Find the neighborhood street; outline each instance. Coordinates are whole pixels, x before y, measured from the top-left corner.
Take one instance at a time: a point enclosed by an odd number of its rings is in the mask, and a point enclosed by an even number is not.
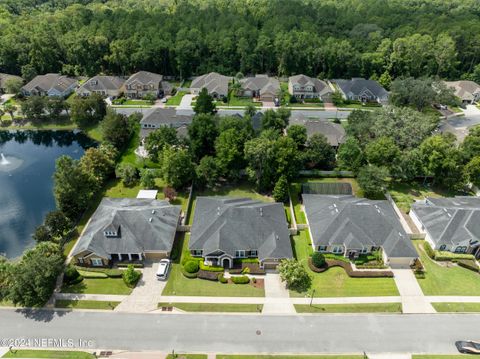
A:
[[[2,309],[0,313],[0,338],[57,338],[79,340],[93,340],[95,348],[107,349],[180,351],[230,353],[252,353],[257,352],[280,353],[299,353],[382,352],[455,353],[454,341],[461,339],[480,340],[478,325],[480,314],[458,315],[375,315],[371,314],[341,315],[273,315],[269,316],[210,314],[150,314],[102,313],[87,311],[37,311]]]

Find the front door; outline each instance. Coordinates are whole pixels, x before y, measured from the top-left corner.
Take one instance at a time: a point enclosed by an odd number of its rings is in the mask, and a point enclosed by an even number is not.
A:
[[[228,258],[223,258],[222,260],[222,264],[223,268],[229,268],[231,267],[230,263],[230,259]]]

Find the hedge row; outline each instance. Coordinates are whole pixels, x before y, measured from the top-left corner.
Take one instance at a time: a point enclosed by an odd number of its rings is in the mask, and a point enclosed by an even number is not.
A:
[[[232,276],[231,279],[234,284],[248,284],[250,282],[250,278],[247,276]]]
[[[435,251],[433,250],[431,246],[428,242],[424,242],[424,246],[423,247],[426,254],[432,259],[436,258],[435,257]]]
[[[199,265],[200,269],[204,271],[215,272],[224,272],[224,268],[219,266],[211,266],[205,265],[203,259],[199,260]]]
[[[309,268],[313,271],[319,273],[325,271],[329,268],[338,266],[343,268],[349,277],[356,278],[368,278],[389,277],[393,277],[393,272],[386,270],[382,271],[374,270],[376,271],[370,270],[366,270],[360,271],[358,270],[354,271],[350,263],[342,260],[332,259],[326,259],[326,266],[323,268],[318,268],[313,265],[311,258],[309,258],[308,263]]]
[[[126,268],[130,265],[133,265],[134,268],[143,268],[144,266],[144,264],[142,263],[118,263],[115,265],[119,268]]]
[[[183,266],[181,268],[181,273],[187,278],[192,279],[197,278],[198,272],[193,273],[189,273],[185,270]]]
[[[479,272],[479,268],[475,261],[473,260],[468,260],[462,259],[457,261],[457,264],[462,267],[467,269],[478,273]]]
[[[455,253],[447,251],[435,251],[435,255],[434,259],[437,261],[446,261],[465,260],[473,260],[476,258],[471,254]]]

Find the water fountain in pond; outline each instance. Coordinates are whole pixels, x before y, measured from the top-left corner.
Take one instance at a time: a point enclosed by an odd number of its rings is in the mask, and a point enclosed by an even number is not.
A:
[[[23,161],[24,160],[11,156],[5,156],[4,153],[0,153],[0,172],[10,172],[18,168],[22,165]]]
[[[9,165],[10,163],[6,158],[2,152],[0,155],[1,159],[0,160],[0,165]]]

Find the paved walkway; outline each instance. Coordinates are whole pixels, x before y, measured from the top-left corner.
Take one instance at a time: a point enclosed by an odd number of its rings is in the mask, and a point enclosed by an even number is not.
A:
[[[191,104],[194,97],[194,95],[192,94],[185,94],[182,98],[178,107],[176,108],[181,110],[184,109],[190,109],[192,108]]]
[[[418,283],[412,270],[410,269],[391,269],[394,274],[394,279],[400,294],[402,302],[402,307],[403,313],[434,313],[436,312],[431,304],[425,297]]]
[[[55,293],[54,297],[57,300],[81,300],[104,301],[109,301],[120,302],[126,299],[129,295],[115,295],[93,294],[85,294],[65,293]]]
[[[125,298],[115,309],[115,311],[122,312],[149,312],[157,309],[157,305],[161,300],[161,294],[166,284],[166,281],[159,281],[156,277],[156,272],[158,268],[158,263],[146,264],[142,271],[143,273],[142,277],[130,295]]]
[[[289,296],[289,292],[285,287],[285,283],[282,282],[278,273],[266,273],[264,280],[265,288],[265,302],[263,307],[262,314],[295,314],[296,312],[294,307]]]

